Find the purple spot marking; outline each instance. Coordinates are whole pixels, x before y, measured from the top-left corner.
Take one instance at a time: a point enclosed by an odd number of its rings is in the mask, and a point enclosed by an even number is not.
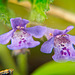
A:
[[[25,38],[21,39],[24,40],[24,39]]]
[[[22,35],[21,36],[22,38]]]
[[[66,47],[63,47],[65,48],[61,48],[64,50],[66,50]]]
[[[26,41],[27,40],[22,41],[25,43]]]
[[[62,49],[61,54],[62,55],[66,55],[67,53],[65,51],[64,53]]]
[[[21,44],[23,42],[21,41],[18,43]]]
[[[62,43],[61,46],[64,46]]]
[[[26,34],[26,32],[23,32],[23,34]]]
[[[63,55],[63,51],[59,52],[62,54],[60,55]]]
[[[69,57],[70,55],[69,49],[68,48],[67,50]]]
[[[65,55],[68,53],[64,52],[64,56]]]
[[[64,49],[61,51],[61,55],[64,55],[62,54],[66,55],[68,52],[69,57],[70,55],[69,49],[65,49],[67,48],[65,47],[61,49]],[[62,51],[65,50],[67,51],[67,53]]]

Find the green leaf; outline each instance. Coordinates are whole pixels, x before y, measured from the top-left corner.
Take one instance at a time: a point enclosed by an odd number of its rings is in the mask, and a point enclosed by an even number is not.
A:
[[[75,62],[71,62],[61,63],[54,62],[51,62],[47,63],[42,66],[33,72],[32,75],[75,75]]]
[[[11,28],[10,22],[10,18],[14,18],[15,16],[14,12],[10,9],[8,9],[5,5],[1,4],[0,5],[0,22],[4,22],[2,23],[4,24]]]
[[[52,3],[53,0],[34,0],[30,2],[33,2],[32,5],[31,17],[29,18],[33,21],[42,22],[43,21],[47,18],[46,13],[49,9],[49,4]]]

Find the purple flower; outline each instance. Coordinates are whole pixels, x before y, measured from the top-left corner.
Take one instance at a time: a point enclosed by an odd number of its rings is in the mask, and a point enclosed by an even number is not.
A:
[[[48,28],[47,31],[45,35],[47,37],[48,41],[45,42],[41,47],[41,52],[47,53],[51,53],[53,48],[54,48],[54,55],[52,57],[56,62],[61,61],[59,62],[64,61],[71,61],[75,60],[75,51],[73,45],[74,43],[75,45],[75,36],[72,36],[68,34],[65,34],[75,27],[72,26],[67,27],[65,30],[52,29]]]
[[[34,41],[32,37],[33,36],[37,38],[41,38],[44,34],[46,30],[46,27],[40,26],[36,26],[28,28],[26,28],[26,24],[30,22],[29,21],[25,19],[17,18],[13,19],[15,18],[11,18],[10,20],[12,28],[12,30],[2,35],[0,35],[0,44],[7,44],[11,39],[11,44],[6,46],[8,47],[8,48],[12,50],[16,50],[24,48],[31,48],[36,46],[40,44],[40,42],[38,41]]]

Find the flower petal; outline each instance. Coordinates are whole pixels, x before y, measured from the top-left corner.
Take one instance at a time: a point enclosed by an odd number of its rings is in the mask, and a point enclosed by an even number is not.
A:
[[[74,26],[68,26],[65,30],[61,30],[55,29],[54,34],[54,35],[58,35],[63,33],[63,34],[68,32],[74,28]]]
[[[56,36],[63,33],[63,30],[54,29],[50,28],[47,28],[47,30],[45,34],[45,36],[46,36],[48,40],[52,38],[54,36]]]
[[[63,32],[63,30],[61,30],[55,29],[54,34],[53,32],[54,36],[61,35]]]
[[[47,32],[46,30],[45,35],[48,40],[53,37],[53,34],[55,29],[47,28]]]
[[[73,47],[72,48],[72,43],[63,48],[59,48],[54,47],[54,51],[56,53],[51,57],[55,60],[54,61],[58,62],[62,62],[71,61],[75,60],[75,53],[74,55],[75,51]],[[63,53],[61,52],[62,50],[63,49]]]
[[[51,53],[52,50],[54,46],[54,38],[51,38],[51,39],[45,42],[41,47],[41,52],[46,53]]]
[[[45,36],[46,36],[48,40],[54,36],[55,36],[66,33],[73,29],[75,27],[71,26],[68,26],[65,30],[61,30],[55,29],[47,28],[47,30],[45,34]]]
[[[4,34],[0,35],[0,44],[7,44],[10,40],[13,34],[14,30],[12,30]]]
[[[12,50],[16,50],[24,48],[29,48],[34,47],[40,44],[40,42],[36,41],[33,40],[32,36],[24,31],[20,30],[22,31],[15,32],[11,40],[11,45],[8,45],[7,47]]]
[[[75,36],[69,35],[69,38],[74,45],[75,45]]]
[[[71,60],[73,62],[75,62],[75,51],[74,49],[72,53]]]
[[[32,36],[36,37],[37,38],[41,38],[43,36],[46,31],[46,27],[42,26],[33,26],[35,27],[26,28],[26,32],[29,32],[27,33],[32,34]]]
[[[34,40],[28,43],[28,48],[32,48],[35,47],[41,43],[38,41],[34,41]]]
[[[41,43],[38,41],[33,41],[31,42],[30,42],[19,45],[16,43],[6,46],[11,50],[16,50],[26,48],[31,48],[35,47]]]
[[[68,26],[64,31],[63,29],[64,33],[66,33],[70,31],[75,27],[73,26]]]
[[[20,26],[25,27],[26,24],[30,22],[29,21],[25,19],[17,18],[13,19],[15,18],[11,18],[10,20],[12,28],[15,29],[16,29],[16,26]]]
[[[56,48],[54,48],[54,51],[55,53],[52,57],[54,61],[59,62],[65,62],[70,61],[69,57],[67,56],[63,56],[60,54],[60,50]]]

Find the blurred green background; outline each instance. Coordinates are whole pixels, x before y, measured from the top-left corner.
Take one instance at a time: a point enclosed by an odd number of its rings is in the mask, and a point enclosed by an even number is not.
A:
[[[54,55],[53,51],[51,54],[46,54],[41,52],[40,49],[41,45],[45,42],[44,41],[48,40],[44,37],[40,39],[35,39],[38,40],[42,43],[40,45],[34,48],[32,48],[30,49],[30,53],[22,54],[18,54],[20,55],[14,56],[12,55],[12,51],[9,50],[6,46],[7,45],[0,45],[0,70],[9,68],[13,68],[14,70],[14,75],[31,75],[29,74],[36,75],[75,75],[75,62],[60,63],[56,63],[52,58],[53,53]],[[68,26],[73,25],[75,27],[75,25],[75,24],[73,24],[69,22],[65,21],[65,20],[53,15],[47,14],[48,19],[47,19],[42,23],[38,23],[38,24],[46,26],[52,28],[56,29],[60,29],[62,30],[66,28]],[[21,17],[27,19],[29,19],[30,14],[30,10],[26,10],[28,9],[24,7],[13,3],[8,3],[7,6],[8,8],[13,10],[13,11],[16,15],[16,17]],[[55,1],[51,4],[56,6],[58,7],[66,10],[75,14],[75,0],[53,0]],[[4,25],[2,21],[0,24],[0,34],[2,34],[9,31],[9,29],[5,24]],[[75,29],[74,27],[74,29],[69,32],[69,34],[74,35],[75,35]],[[35,21],[34,24],[35,26]],[[46,65],[43,65],[44,64]]]

